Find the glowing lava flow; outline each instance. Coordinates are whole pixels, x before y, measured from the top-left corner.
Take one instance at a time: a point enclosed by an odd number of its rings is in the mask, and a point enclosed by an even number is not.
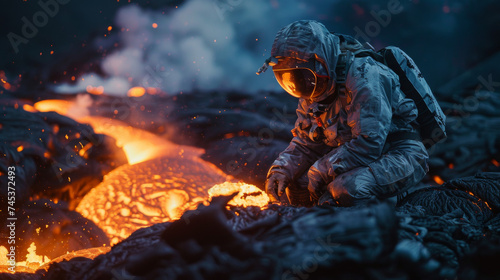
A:
[[[34,108],[41,112],[53,111],[71,118],[81,123],[86,123],[91,125],[96,133],[104,134],[114,138],[117,146],[123,149],[130,165],[156,158],[167,156],[171,157],[192,158],[198,158],[204,153],[203,149],[187,146],[177,145],[146,131],[132,127],[120,121],[96,116],[88,116],[88,113],[82,112],[81,106],[73,102],[62,100],[46,100],[35,103]],[[91,102],[84,96],[77,98],[77,103],[86,103]]]
[[[76,210],[85,217],[95,222],[109,237],[112,245],[126,238],[137,229],[150,226],[154,224],[178,219],[186,210],[195,208],[198,203],[208,200],[208,189],[214,185],[219,184],[232,179],[212,164],[204,161],[200,157],[205,150],[188,146],[177,145],[153,134],[130,126],[120,121],[91,116],[75,116],[72,112],[73,103],[65,101],[49,100],[35,104],[36,109],[42,111],[57,111],[73,118],[78,122],[90,124],[96,133],[101,133],[116,138],[117,146],[122,147],[127,156],[129,164],[118,168],[107,174],[102,182],[88,193],[82,200]],[[82,97],[79,102],[87,103],[88,100]]]
[[[240,182],[240,183],[225,182],[214,186],[208,190],[209,197],[211,198],[215,196],[225,195],[229,195],[238,192],[238,193],[227,205],[243,207],[254,206],[262,207],[266,206],[269,202],[269,198],[267,194],[258,188],[256,186]]]
[[[148,132],[130,126],[120,121],[97,117],[74,113],[75,103],[57,100],[48,100],[35,104],[35,108],[40,111],[54,111],[72,118],[79,122],[90,124],[96,132],[108,135],[116,139],[118,147],[122,147],[127,156],[129,163],[114,170],[107,174],[102,182],[88,193],[82,200],[76,210],[84,216],[97,224],[109,237],[112,245],[126,238],[137,229],[150,226],[154,224],[179,219],[186,210],[195,208],[198,204],[208,200],[208,191],[212,186],[217,185],[210,191],[212,195],[218,194],[222,195],[239,191],[243,192],[235,199],[236,205],[243,206],[254,205],[262,207],[267,203],[268,197],[254,186],[238,183],[231,183],[233,178],[225,174],[212,164],[204,161],[199,157],[204,153],[203,149],[174,144],[162,138]],[[81,97],[77,102],[88,106],[91,101],[86,97]]]
[[[125,165],[114,170],[107,175],[101,184],[91,190],[81,201],[76,210],[84,216],[97,224],[109,237],[112,245],[128,237],[131,233],[140,228],[177,219],[188,209],[194,209],[196,205],[207,200],[207,190],[212,186],[226,181],[226,176],[214,171],[213,167],[199,160],[176,157],[163,157],[132,165]]]
[[[51,261],[47,256],[40,256],[36,254],[36,246],[33,241],[28,249],[28,253],[26,256],[26,261],[20,262],[15,262],[15,271],[8,270],[10,269],[8,268],[13,266],[9,262],[9,258],[7,257],[8,251],[4,246],[0,246],[0,272],[34,272],[37,268]]]

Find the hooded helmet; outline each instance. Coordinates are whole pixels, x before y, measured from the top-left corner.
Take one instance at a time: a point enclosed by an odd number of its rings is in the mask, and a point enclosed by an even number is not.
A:
[[[279,30],[274,41],[271,52],[271,58],[266,61],[273,69],[277,80],[284,89],[293,96],[308,99],[315,102],[323,100],[334,93],[336,76],[335,69],[340,51],[340,42],[339,37],[329,32],[325,26],[317,21],[309,20],[301,20],[292,23]]]

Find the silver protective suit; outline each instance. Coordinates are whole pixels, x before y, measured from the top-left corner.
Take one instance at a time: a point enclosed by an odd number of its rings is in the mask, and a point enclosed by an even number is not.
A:
[[[428,154],[421,141],[408,139],[387,140],[389,135],[402,131],[418,133],[418,126],[416,119],[418,112],[413,100],[406,98],[400,88],[397,75],[384,65],[369,57],[355,57],[350,66],[346,79],[346,98],[335,98],[331,103],[321,104],[321,100],[335,94],[335,66],[340,52],[339,37],[331,33],[320,23],[313,21],[297,21],[279,31],[274,42],[271,56],[276,57],[291,57],[303,60],[307,60],[312,57],[325,64],[331,78],[328,90],[316,100],[299,99],[293,140],[274,162],[268,173],[279,172],[288,177],[292,183],[287,190],[290,201],[294,204],[294,196],[304,196],[304,192],[310,192],[313,198],[319,199],[322,193],[330,193],[335,200],[345,197],[354,201],[375,198],[389,198],[406,191],[420,181],[428,170]],[[319,117],[323,125],[324,139],[317,139],[318,121],[312,114],[321,108],[324,112]]]

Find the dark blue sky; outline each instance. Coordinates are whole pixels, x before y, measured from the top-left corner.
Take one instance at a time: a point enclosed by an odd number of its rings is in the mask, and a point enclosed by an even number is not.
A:
[[[293,6],[284,0],[266,0],[250,2],[246,0],[205,0],[214,2],[214,10],[205,11],[209,14],[216,13],[237,32],[237,44],[246,51],[266,54],[277,29],[292,20],[304,18],[320,20],[332,31],[355,35],[368,40],[377,48],[389,45],[399,46],[414,58],[432,87],[437,87],[500,50],[500,12],[500,2],[491,0],[481,1],[406,0],[346,1],[295,1]],[[117,11],[124,6],[139,4],[145,12],[170,15],[176,5],[182,8],[188,1],[137,1],[63,0],[49,0],[33,1],[13,0],[3,5],[0,18],[1,53],[0,70],[6,71],[9,78],[28,73],[25,77],[29,80],[34,77],[43,84],[55,81],[68,81],[69,75],[62,76],[63,70],[77,77],[89,72],[106,75],[101,68],[101,61],[112,52],[124,46],[123,39],[117,38],[119,30],[108,31],[108,26],[116,26],[115,17]],[[37,19],[40,26],[31,38],[23,36],[24,16],[31,24]],[[58,3],[58,11],[45,17],[41,13],[45,10],[39,3]],[[12,44],[14,34],[19,35],[17,49]],[[242,28],[240,24],[252,25],[253,21],[257,27]],[[256,3],[259,7],[249,8],[248,3]],[[186,14],[185,21],[195,21]],[[258,69],[262,61],[254,61]],[[257,44],[253,38],[262,38]],[[220,62],[216,56],[214,64]],[[202,22],[200,15],[194,15]],[[207,26],[213,23],[207,19]],[[177,21],[185,20],[179,17]]]

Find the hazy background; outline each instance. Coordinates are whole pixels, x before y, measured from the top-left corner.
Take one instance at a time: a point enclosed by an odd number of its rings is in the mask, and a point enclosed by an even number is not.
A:
[[[233,89],[255,92],[259,90],[279,90],[271,72],[258,76],[254,74],[268,56],[275,34],[283,26],[298,19],[314,19],[323,23],[332,31],[355,35],[358,29],[362,30],[377,49],[389,45],[399,46],[413,58],[432,87],[436,88],[500,50],[500,1],[388,0],[365,1],[247,0],[130,1],[73,0],[64,5],[58,3],[58,11],[53,13],[26,43],[19,43],[17,54],[8,39],[9,32],[22,36],[23,17],[32,22],[35,14],[43,10],[37,1],[13,0],[3,4],[0,19],[1,53],[0,70],[4,71],[9,82],[20,82],[31,89],[71,92],[84,91],[87,86],[103,86],[105,92],[111,94],[124,94],[131,86],[158,87],[169,93],[194,90]],[[381,15],[383,22],[377,22],[375,14]],[[390,14],[388,5],[399,12]],[[44,3],[56,1],[40,0]]]

